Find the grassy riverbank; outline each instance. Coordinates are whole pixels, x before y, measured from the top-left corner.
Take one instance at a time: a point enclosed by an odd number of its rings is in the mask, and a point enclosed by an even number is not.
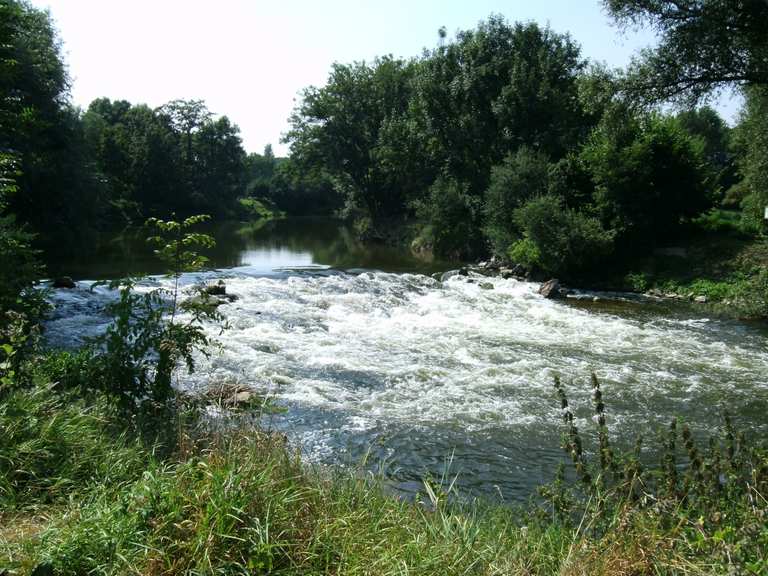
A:
[[[721,213],[713,213],[699,221],[684,240],[631,263],[628,272],[621,278],[612,281],[623,284],[624,289],[707,303],[715,310],[731,315],[744,318],[768,318],[768,242],[765,238],[741,232],[736,224],[730,221]]]
[[[567,422],[565,439],[576,469],[543,489],[540,500],[518,510],[488,502],[460,502],[445,484],[426,482],[417,502],[402,500],[385,491],[377,479],[348,471],[320,469],[307,465],[282,437],[253,428],[233,430],[224,435],[206,430],[188,402],[126,420],[99,393],[85,396],[74,387],[71,357],[39,358],[24,369],[32,376],[29,387],[4,391],[0,411],[0,569],[17,574],[107,574],[681,574],[768,574],[768,520],[767,516],[768,458],[729,428],[707,450],[696,447],[685,431],[667,434],[664,463],[655,470],[645,470],[631,455],[624,460],[613,454],[600,426],[600,457],[588,462],[577,433]]]

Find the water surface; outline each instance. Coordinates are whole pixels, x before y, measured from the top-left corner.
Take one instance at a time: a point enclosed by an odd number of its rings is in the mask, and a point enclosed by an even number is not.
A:
[[[476,278],[455,277],[442,284],[425,274],[435,266],[391,249],[364,250],[343,227],[275,226],[266,237],[258,230],[219,237],[219,253],[212,258],[219,268],[202,275],[209,280],[223,279],[238,301],[221,307],[230,327],[222,334],[212,325],[209,332],[220,344],[208,358],[201,358],[195,375],[179,374],[179,386],[197,389],[225,380],[250,386],[288,408],[285,414],[268,417],[264,424],[286,432],[314,462],[356,465],[368,454],[369,465],[381,469],[403,489],[417,489],[425,476],[442,476],[448,462],[463,490],[521,500],[539,483],[550,480],[563,456],[559,447],[562,429],[552,383],[554,375],[562,376],[583,431],[591,432],[589,376],[593,370],[602,382],[611,426],[620,442],[630,443],[638,432],[650,439],[677,414],[704,437],[728,410],[755,434],[765,436],[768,404],[768,355],[763,328],[650,305],[554,302],[539,297],[536,284],[492,278],[493,289],[484,289]],[[57,309],[47,329],[52,342],[73,344],[85,335],[99,333],[107,320],[99,310],[114,295],[102,287],[90,292],[84,279],[75,290],[54,293]],[[84,269],[81,278],[96,278],[120,267],[119,262],[101,263],[98,268]],[[145,281],[145,289],[168,282],[161,277]],[[223,246],[222,238],[234,238],[232,246]],[[186,283],[200,278],[189,274]]]

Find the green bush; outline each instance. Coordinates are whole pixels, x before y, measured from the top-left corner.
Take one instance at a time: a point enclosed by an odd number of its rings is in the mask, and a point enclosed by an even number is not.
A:
[[[520,236],[519,227],[514,218],[515,210],[528,200],[546,194],[548,187],[549,161],[545,155],[527,147],[522,147],[516,152],[508,156],[501,165],[496,166],[492,169],[490,184],[485,195],[485,222],[484,233],[490,241],[492,249],[498,254],[505,254],[510,247]]]
[[[592,176],[595,186],[594,207],[604,226],[617,232],[617,241],[623,251],[630,253],[651,248],[678,233],[683,220],[695,217],[712,205],[713,185],[708,181],[701,147],[677,125],[674,119],[657,116],[637,118],[629,113],[606,115],[592,135],[581,153],[581,159]]]
[[[522,238],[512,244],[508,252],[508,255],[512,262],[523,265],[529,269],[540,267],[541,263],[541,255],[537,245],[529,238]]]
[[[693,224],[708,232],[733,232],[740,233],[746,231],[741,212],[733,210],[726,210],[714,208],[709,211],[702,214],[693,220]]]
[[[419,216],[426,221],[432,232],[431,241],[435,255],[448,258],[459,259],[470,257],[478,252],[482,243],[477,223],[478,213],[478,200],[468,194],[468,186],[452,178],[440,177],[430,189],[427,202],[420,205],[418,209]]]
[[[538,265],[546,272],[565,276],[587,270],[611,253],[613,242],[613,233],[605,230],[597,219],[572,209],[566,208],[561,198],[547,195],[530,201],[515,212],[515,219],[528,243],[521,245],[526,247],[532,244],[538,253]]]

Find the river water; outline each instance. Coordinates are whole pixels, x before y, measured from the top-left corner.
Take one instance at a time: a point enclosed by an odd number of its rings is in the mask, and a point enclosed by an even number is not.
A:
[[[184,277],[184,281],[223,279],[239,300],[221,307],[230,327],[222,333],[214,326],[208,327],[219,345],[193,375],[179,374],[179,386],[200,390],[212,382],[232,381],[255,388],[288,410],[265,418],[263,424],[285,432],[313,462],[367,466],[383,472],[403,490],[417,490],[425,477],[458,476],[457,485],[466,492],[517,500],[529,496],[536,485],[550,480],[563,455],[559,447],[562,428],[552,377],[561,375],[584,432],[591,433],[589,376],[594,371],[602,382],[611,428],[618,443],[631,444],[636,434],[643,434],[652,445],[658,432],[676,414],[703,437],[720,425],[723,411],[731,412],[738,423],[763,437],[768,429],[768,351],[763,327],[697,315],[692,311],[631,302],[547,301],[537,294],[537,284],[492,278],[493,289],[484,289],[474,280],[458,276],[442,283],[425,274],[446,265],[422,262],[391,249],[361,247],[341,225],[325,222],[277,222],[258,229],[234,226],[216,231],[220,248],[211,260],[216,270]],[[55,310],[46,330],[51,343],[71,346],[104,329],[107,319],[100,310],[113,295],[104,287],[88,290],[92,279],[143,269],[154,273],[138,244],[88,262],[57,261],[60,267],[79,277],[78,289],[54,291]],[[145,289],[168,282],[155,276],[143,282]]]

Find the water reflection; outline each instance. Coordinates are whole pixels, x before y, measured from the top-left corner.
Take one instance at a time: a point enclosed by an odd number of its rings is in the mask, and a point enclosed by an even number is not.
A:
[[[206,253],[212,268],[228,268],[245,267],[247,272],[260,275],[273,273],[276,269],[312,266],[330,267],[344,270],[358,268],[397,272],[430,272],[446,268],[446,263],[425,261],[414,256],[407,248],[378,245],[373,246],[361,243],[345,223],[333,219],[306,218],[265,221],[253,223],[227,222],[210,223],[200,230],[213,235],[217,242],[216,247]],[[65,249],[46,252],[48,270],[51,276],[68,275],[76,279],[105,279],[144,274],[158,274],[164,272],[164,266],[155,257],[151,248],[146,242],[147,231],[139,227],[116,231],[99,244],[91,254],[68,254]]]

